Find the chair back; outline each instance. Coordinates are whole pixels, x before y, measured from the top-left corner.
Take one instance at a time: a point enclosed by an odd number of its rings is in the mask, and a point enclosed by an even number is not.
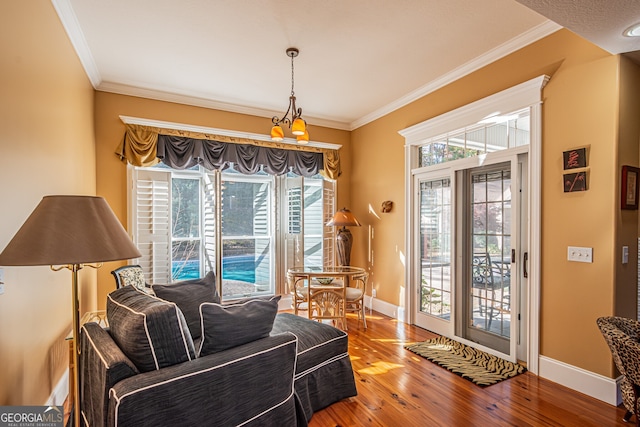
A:
[[[118,268],[112,271],[111,272],[115,279],[117,288],[121,288],[125,286],[134,286],[141,290],[146,292],[146,284],[143,271],[140,265],[127,265]]]
[[[355,275],[351,277],[349,282],[349,286],[353,288],[356,288],[362,291],[362,298],[366,292],[367,285],[368,279],[369,274],[367,272],[363,272],[362,274]]]
[[[640,335],[640,322],[632,319],[614,316],[599,317],[596,322],[610,350],[617,369],[623,375],[623,379],[621,383],[621,393],[623,402],[628,411],[635,413],[635,397],[633,389],[633,384],[640,385],[640,344],[638,343]]]
[[[499,262],[492,259],[490,253],[474,253],[472,259],[472,287],[477,288],[491,290],[510,286],[510,265]]]

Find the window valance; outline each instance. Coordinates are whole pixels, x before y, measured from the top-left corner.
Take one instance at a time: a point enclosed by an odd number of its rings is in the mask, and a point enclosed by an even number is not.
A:
[[[234,163],[234,168],[240,172],[249,174],[257,172],[261,169],[270,174],[279,175],[290,171],[303,176],[312,176],[318,172],[331,179],[336,179],[341,174],[339,154],[337,150],[332,150],[310,146],[298,146],[287,144],[203,133],[130,124],[126,124],[125,137],[115,152],[121,159],[135,166],[151,166],[161,162],[177,169],[189,168],[198,164],[208,169],[225,169],[230,163]]]

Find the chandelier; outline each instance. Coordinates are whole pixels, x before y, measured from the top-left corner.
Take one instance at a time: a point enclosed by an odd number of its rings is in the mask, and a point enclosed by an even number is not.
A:
[[[274,141],[282,141],[284,138],[284,132],[281,125],[283,123],[291,129],[292,134],[296,136],[297,142],[301,144],[305,144],[309,142],[309,135],[307,131],[306,123],[302,117],[302,109],[296,107],[296,98],[294,92],[294,58],[298,56],[299,49],[291,47],[286,50],[286,54],[291,58],[291,94],[289,98],[289,106],[282,118],[275,116],[272,117],[273,126],[271,130],[271,139]],[[291,112],[291,118],[287,117]]]

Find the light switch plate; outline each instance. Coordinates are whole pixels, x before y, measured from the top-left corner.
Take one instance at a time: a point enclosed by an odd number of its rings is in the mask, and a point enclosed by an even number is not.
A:
[[[628,264],[629,260],[629,247],[627,246],[623,246],[622,249],[622,264]]]
[[[593,262],[592,248],[582,247],[578,247],[568,246],[568,253],[567,257],[568,261],[591,263]]]

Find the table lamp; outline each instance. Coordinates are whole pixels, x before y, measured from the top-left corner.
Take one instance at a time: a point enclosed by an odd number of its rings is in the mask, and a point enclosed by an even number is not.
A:
[[[350,266],[350,255],[352,244],[352,236],[350,231],[345,227],[350,226],[359,226],[361,225],[351,212],[347,208],[342,208],[334,214],[333,218],[328,223],[327,221],[326,226],[332,226],[343,227],[337,231],[336,238],[338,261],[340,266]]]
[[[103,197],[88,196],[57,195],[44,197],[0,255],[0,266],[32,266],[49,265],[54,272],[66,268],[72,272],[73,346],[73,366],[74,398],[72,411],[74,416],[74,426],[80,426],[80,389],[78,373],[78,343],[80,328],[79,322],[78,271],[84,267],[100,268],[102,262],[121,260],[141,257],[140,253]]]

